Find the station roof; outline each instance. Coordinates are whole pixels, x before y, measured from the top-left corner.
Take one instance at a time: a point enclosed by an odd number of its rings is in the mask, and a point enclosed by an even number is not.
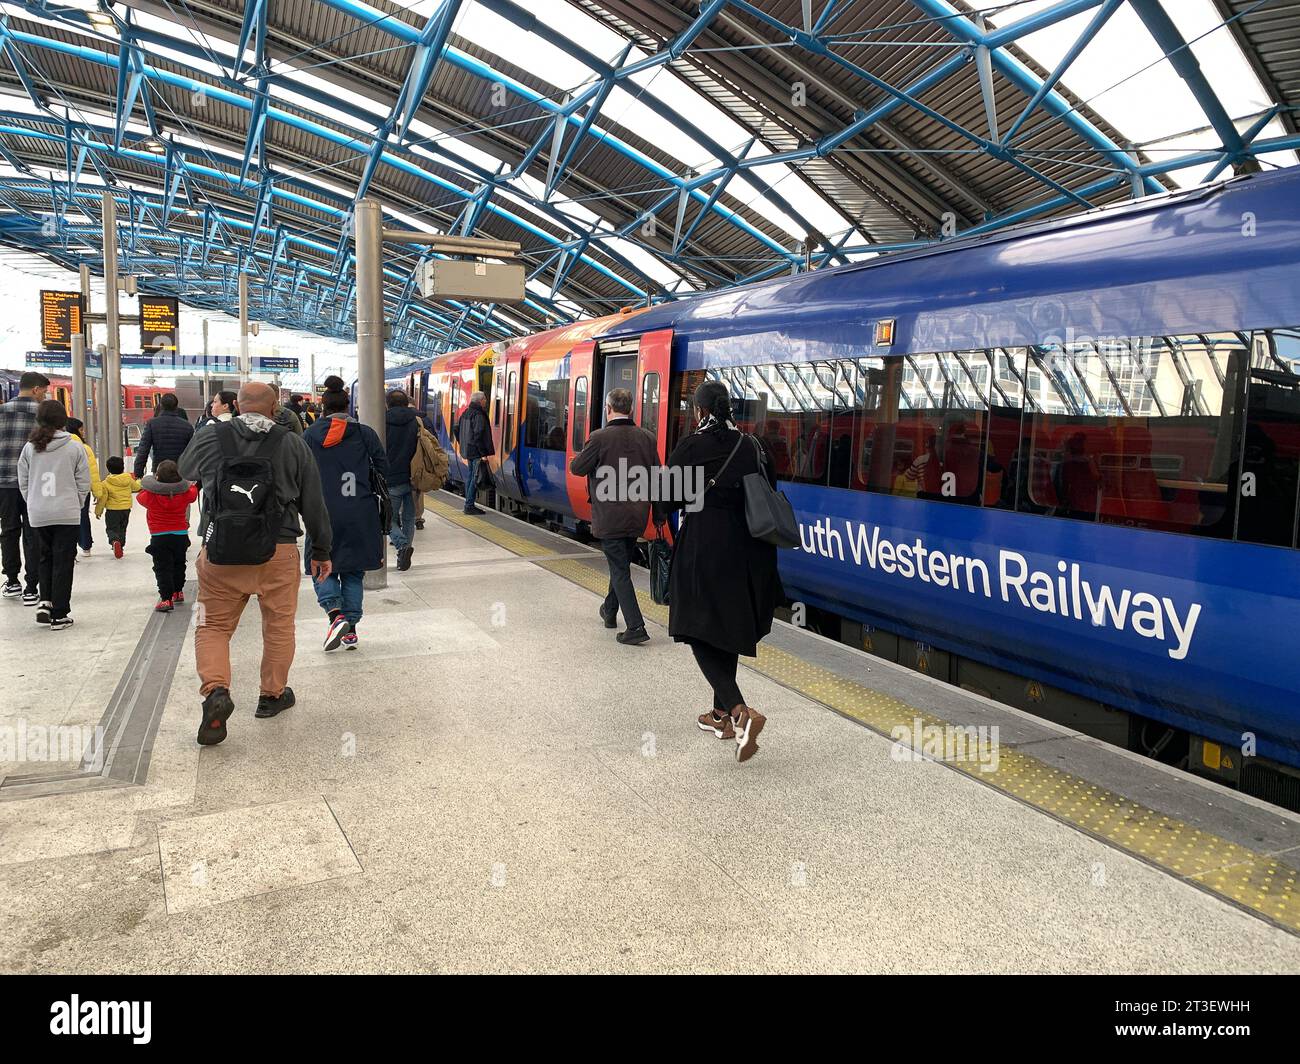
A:
[[[761,277],[844,262],[1063,212],[1084,210],[1197,180],[1295,160],[1300,4],[1283,0],[1026,0],[972,5],[941,0],[419,0],[67,0],[0,4],[0,241],[100,271],[101,194],[115,190],[125,272],[194,306],[233,310],[239,271],[250,273],[252,316],[337,337],[352,335],[355,292],[349,217],[358,197],[378,198],[391,226],[520,241],[529,277],[527,301],[507,307],[424,301],[413,279],[423,251],[414,245],[386,244],[386,294],[392,351],[424,355]],[[1156,129],[1122,93],[1145,77],[1152,93],[1183,103],[1174,125]],[[1147,47],[1127,54],[1140,70],[1114,69],[1116,42]],[[1241,99],[1226,94],[1225,80],[1249,86]]]

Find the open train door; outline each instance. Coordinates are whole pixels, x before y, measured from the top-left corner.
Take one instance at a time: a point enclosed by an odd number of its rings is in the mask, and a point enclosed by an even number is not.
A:
[[[493,440],[497,456],[497,466],[493,471],[497,494],[519,501],[524,499],[524,491],[519,466],[521,428],[519,407],[523,366],[523,354],[507,348],[501,355],[494,370],[493,387],[494,399],[491,412]]]
[[[593,371],[596,346],[594,341],[584,341],[573,348],[570,354],[570,388],[569,407],[571,415],[566,451],[566,487],[572,510],[578,520],[590,523],[592,515],[586,477],[577,477],[567,470],[574,458],[584,447],[590,434]]]
[[[655,435],[660,464],[667,462],[668,426],[669,412],[667,398],[671,367],[671,354],[673,333],[670,329],[651,332],[642,335],[639,346],[637,368],[637,386],[634,395],[635,418],[638,425]],[[657,538],[652,518],[648,523],[645,535],[647,539]]]

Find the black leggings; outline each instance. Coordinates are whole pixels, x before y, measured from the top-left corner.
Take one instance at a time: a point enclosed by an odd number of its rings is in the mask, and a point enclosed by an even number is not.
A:
[[[721,650],[711,645],[693,640],[690,645],[698,666],[714,692],[713,707],[717,712],[729,712],[737,706],[744,704],[744,699],[736,683],[739,655]]]

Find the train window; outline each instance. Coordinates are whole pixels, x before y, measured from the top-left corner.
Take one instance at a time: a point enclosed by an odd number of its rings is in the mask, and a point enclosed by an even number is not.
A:
[[[445,426],[445,420],[443,410],[443,391],[439,390],[431,390],[428,394],[428,407],[427,412],[437,431],[441,432]]]
[[[849,409],[837,362],[812,362],[808,363],[783,363],[754,367],[747,383],[749,391],[755,393],[756,408],[762,415],[761,433],[776,463],[778,476],[797,482],[827,484],[833,443],[832,430],[838,415],[842,419]],[[851,431],[847,445],[851,449]]]
[[[657,438],[660,400],[660,376],[656,371],[644,375],[642,386],[640,425]]]
[[[1026,370],[1028,354],[1024,348],[998,348],[980,352],[970,358],[978,378],[987,372],[990,383],[988,418],[985,440],[985,468],[982,500],[985,507],[1015,510],[1021,475],[1027,473],[1029,466],[1022,453],[1022,415],[1028,381]]]
[[[554,379],[548,382],[546,388],[547,405],[543,409],[544,416],[541,447],[545,449],[565,452],[567,444],[569,388],[570,380],[566,377]]]
[[[582,376],[576,379],[574,386],[572,441],[573,451],[578,452],[586,445],[586,431],[588,420],[588,380],[586,376]]]
[[[695,421],[693,406],[694,393],[706,378],[706,372],[702,370],[690,370],[672,377],[671,391],[676,397],[675,401],[670,399],[670,429],[669,454],[692,431]]]
[[[529,380],[527,387],[527,407],[525,416],[524,445],[535,448],[564,451],[566,444],[569,379],[564,377],[548,380]]]
[[[526,387],[524,421],[522,440],[523,445],[527,447],[540,447],[539,439],[543,398],[542,383],[530,378],[535,367],[529,366],[530,376]]]
[[[456,432],[458,417],[459,397],[461,385],[460,380],[453,378],[450,383],[450,403],[451,431],[454,436]]]
[[[859,420],[858,412],[862,391],[861,372],[857,363],[851,360],[843,360],[832,364],[834,371],[831,386],[834,396],[829,425],[828,483],[830,487],[850,489],[853,479],[852,466]]]
[[[517,393],[518,385],[518,374],[516,370],[509,373],[508,386],[506,390],[505,401],[506,410],[505,423],[503,430],[503,453],[507,454],[514,448],[514,428],[515,412],[513,408],[513,400]]]
[[[1017,502],[1019,510],[1129,526],[1231,537],[1235,495],[1229,489],[1240,441],[1240,412],[1246,344],[1235,333],[1078,342],[1028,348],[1024,414],[1020,454],[1027,462]]]
[[[1249,370],[1246,420],[1240,455],[1240,473],[1230,478],[1238,495],[1237,538],[1244,542],[1288,546],[1297,545],[1297,526],[1300,521],[1300,368],[1300,328],[1267,330],[1254,334]]]
[[[945,352],[889,357],[878,368],[869,360],[858,362],[867,401],[856,451],[858,466],[853,478],[853,485],[877,492],[978,506],[984,501],[986,474],[1000,494],[1002,465],[986,451],[985,430],[988,418],[992,373],[984,352]]]

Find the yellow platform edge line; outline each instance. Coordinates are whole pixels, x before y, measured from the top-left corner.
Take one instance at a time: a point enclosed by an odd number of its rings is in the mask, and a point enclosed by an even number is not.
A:
[[[1300,873],[1275,859],[1155,811],[1006,744],[1000,744],[995,768],[985,756],[962,759],[931,757],[1066,824],[1295,933],[1300,933]],[[827,707],[912,750],[914,744],[894,737],[898,734],[912,735],[914,727],[954,727],[951,721],[811,664],[775,647],[760,646],[758,657],[746,666],[803,696]],[[551,554],[544,547],[429,497],[425,509],[524,558]],[[538,560],[534,564],[599,595],[606,593],[607,577],[579,561],[558,559]],[[669,609],[652,602],[646,593],[637,592],[644,616],[666,626]]]

